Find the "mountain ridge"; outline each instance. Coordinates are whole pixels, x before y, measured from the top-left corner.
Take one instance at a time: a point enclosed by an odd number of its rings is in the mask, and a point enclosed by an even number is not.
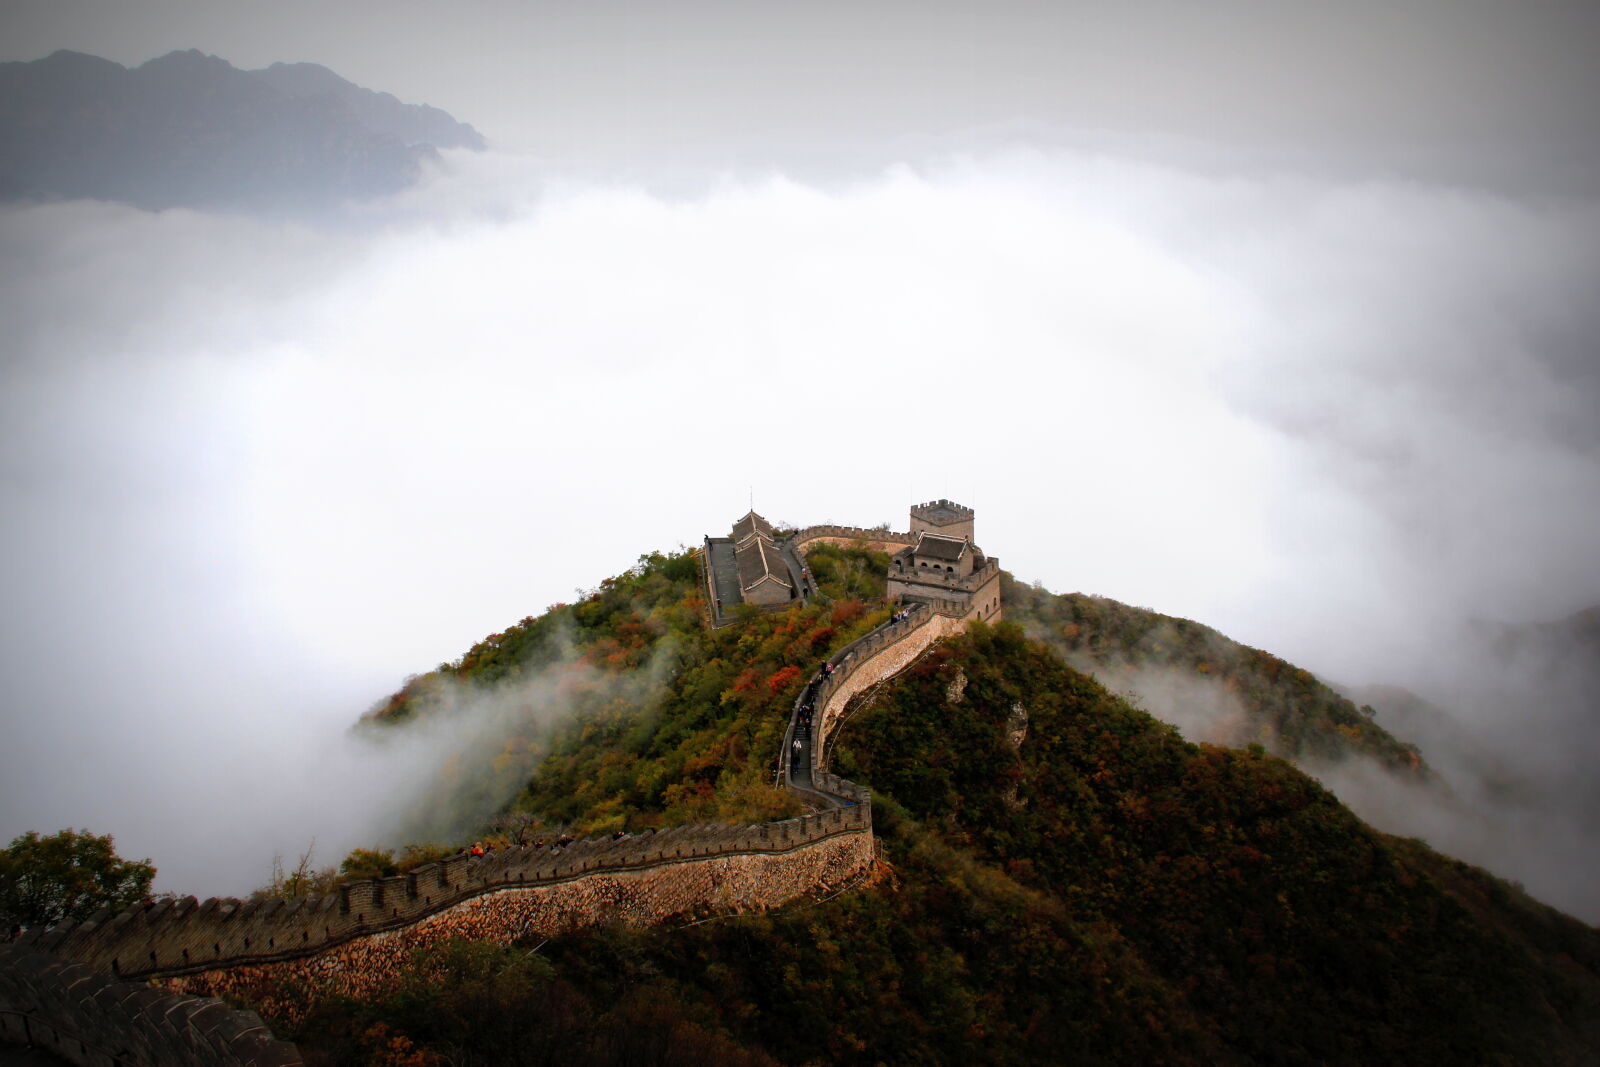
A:
[[[435,107],[404,104],[389,94],[364,89],[315,64],[277,64],[261,70],[239,70],[223,59],[192,49],[167,53],[132,68],[88,54],[62,50],[36,61],[0,63],[0,200],[43,201],[84,198],[116,201],[151,210],[182,207],[290,213],[327,208],[404,189],[440,159],[439,148],[484,149],[482,135]]]

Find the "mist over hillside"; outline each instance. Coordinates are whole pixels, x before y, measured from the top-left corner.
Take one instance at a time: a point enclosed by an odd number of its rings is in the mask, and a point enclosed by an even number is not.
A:
[[[82,198],[117,201],[148,209],[195,207],[265,210],[289,214],[392,193],[413,184],[444,148],[484,149],[481,135],[436,108],[403,104],[392,96],[358,87],[319,65],[276,63],[263,70],[238,70],[224,60],[192,50],[175,51],[131,69],[91,55],[62,50],[36,61],[0,63],[0,201],[43,201]]]
[[[1195,740],[1237,747],[1260,745],[1312,774],[1369,823],[1385,831],[1422,838],[1436,848],[1524,884],[1536,896],[1590,922],[1600,920],[1600,825],[1595,816],[1600,797],[1587,770],[1600,739],[1600,690],[1591,611],[1542,625],[1478,624],[1439,638],[1444,660],[1419,666],[1437,670],[1447,661],[1458,669],[1438,699],[1459,702],[1443,708],[1399,686],[1372,685],[1340,691],[1303,669],[1196,623],[1084,594],[1053,595],[1013,582],[1006,586],[1011,615],[1076,667]]]

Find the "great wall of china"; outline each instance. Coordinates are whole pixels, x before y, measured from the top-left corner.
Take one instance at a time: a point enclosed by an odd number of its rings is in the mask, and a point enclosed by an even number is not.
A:
[[[869,874],[875,861],[870,792],[826,771],[826,749],[851,698],[900,672],[940,638],[962,631],[975,617],[995,618],[975,599],[924,602],[833,654],[830,673],[819,674],[795,700],[778,763],[780,781],[821,811],[769,824],[687,826],[617,838],[581,839],[563,848],[513,848],[482,857],[457,856],[392,878],[346,883],[334,894],[290,900],[178,899],[30,932],[0,950],[0,1041],[39,1045],[76,1064],[116,1067],[201,1064],[293,1067],[303,1061],[292,1045],[275,1040],[255,1013],[230,1009],[217,996],[261,994],[287,976],[352,997],[373,991],[405,967],[413,949],[453,936],[504,942],[610,920],[643,926],[681,916],[762,909],[837,891]],[[811,543],[856,544],[892,553],[916,541],[913,534],[830,525],[801,528],[791,536],[796,549]],[[999,580],[996,560],[961,584],[976,590]]]

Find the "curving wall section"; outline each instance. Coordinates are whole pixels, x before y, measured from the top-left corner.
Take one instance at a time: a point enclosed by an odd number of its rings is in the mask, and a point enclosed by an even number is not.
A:
[[[892,554],[902,548],[916,543],[916,536],[910,533],[827,524],[804,527],[796,531],[789,539],[796,549],[800,550],[807,544],[815,542],[846,546],[858,542],[864,542],[872,549]]]
[[[617,839],[583,838],[565,847],[509,849],[483,857],[457,856],[398,877],[349,883],[326,896],[248,902],[218,897],[199,903],[192,897],[98,915],[82,922],[26,934],[18,944],[92,966],[122,978],[167,976],[316,955],[357,939],[409,926],[480,896],[527,891],[535,887],[586,878],[602,872],[616,873],[744,855],[783,856],[838,835],[870,834],[870,812],[827,811],[770,824],[686,826]]]

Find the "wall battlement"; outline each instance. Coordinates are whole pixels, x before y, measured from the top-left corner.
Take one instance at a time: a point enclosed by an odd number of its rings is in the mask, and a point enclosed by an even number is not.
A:
[[[916,536],[910,533],[828,524],[802,527],[791,536],[791,543],[798,549],[810,542],[820,540],[843,544],[859,541],[864,541],[870,545],[895,546],[902,547],[916,543]]]
[[[833,653],[830,662],[833,668],[814,688],[797,698],[785,736],[783,754],[787,754],[801,728],[802,708],[809,698],[813,703],[814,738],[806,747],[812,791],[794,785],[788,759],[779,756],[786,785],[800,792],[820,792],[870,809],[870,791],[826,771],[828,738],[840,723],[845,706],[854,695],[900,672],[937,639],[963,630],[975,619],[998,616],[998,561],[990,558],[985,566],[957,585],[976,591],[994,582],[994,611],[988,608],[989,598],[984,596],[961,599],[922,599],[908,606],[901,619],[891,620]]]
[[[844,808],[768,824],[684,826],[617,839],[589,838],[558,847],[509,849],[483,857],[456,856],[397,877],[348,883],[326,896],[251,902],[216,897],[201,903],[192,897],[98,914],[83,922],[25,934],[20,945],[90,965],[122,978],[167,976],[313,955],[358,938],[404,927],[478,896],[567,881],[602,872],[617,872],[733,855],[785,853],[835,835],[870,832],[870,813]]]

